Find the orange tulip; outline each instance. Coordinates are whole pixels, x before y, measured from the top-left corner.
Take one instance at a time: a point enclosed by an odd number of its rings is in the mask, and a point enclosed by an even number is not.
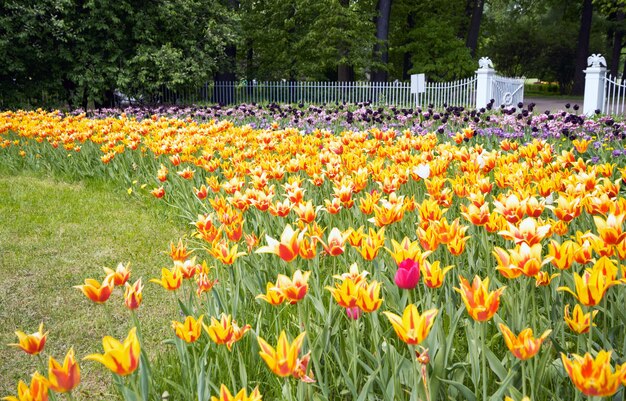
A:
[[[557,291],[566,291],[570,293],[582,304],[586,306],[594,306],[598,304],[608,289],[614,285],[619,283],[619,281],[612,279],[603,271],[602,263],[596,263],[592,269],[586,269],[581,277],[578,273],[574,273],[575,288],[576,292],[575,292],[568,287],[563,286],[557,288]]]
[[[166,268],[162,268],[162,272],[161,279],[150,279],[149,281],[160,285],[166,289],[171,291],[176,290],[182,285],[182,280],[183,278],[182,273],[179,268],[174,267],[172,271]]]
[[[554,209],[554,213],[558,219],[569,223],[572,220],[580,215],[582,211],[582,207],[580,203],[580,199],[576,197],[566,196],[568,195],[561,195],[557,200],[557,205]]]
[[[484,225],[489,222],[490,215],[489,204],[485,203],[479,207],[472,203],[470,203],[469,206],[461,206],[462,210],[462,214],[468,221],[474,225],[479,226]]]
[[[510,196],[493,201],[494,210],[500,214],[510,223],[515,224],[523,218],[525,212],[524,206],[520,201],[517,195],[513,194]]]
[[[537,287],[542,286],[548,286],[554,278],[560,275],[559,273],[555,273],[551,275],[548,273],[544,271],[539,271],[535,277]]]
[[[84,285],[74,286],[82,291],[84,295],[94,302],[99,303],[103,303],[107,301],[113,291],[114,287],[113,276],[107,276],[101,283],[96,280],[92,279],[86,279]]]
[[[307,282],[311,272],[302,272],[298,269],[294,274],[292,279],[284,275],[280,274],[277,276],[276,289],[282,293],[286,300],[293,304],[304,298],[308,290],[308,286]]]
[[[379,297],[381,284],[375,280],[370,283],[366,283],[359,287],[357,302],[357,306],[361,311],[365,312],[370,313],[378,309],[381,305],[383,300]]]
[[[561,270],[565,270],[570,268],[574,260],[575,251],[576,247],[576,243],[570,240],[566,241],[561,244],[554,240],[551,240],[550,244],[548,244],[549,257],[551,257],[551,264]]]
[[[183,323],[176,321],[172,321],[172,327],[175,331],[176,336],[188,343],[194,342],[200,337],[202,328],[202,324],[203,314],[197,320],[192,316],[187,316]]]
[[[74,355],[74,350],[72,347],[66,355],[63,365],[61,365],[52,357],[49,358],[48,380],[50,389],[56,392],[63,393],[70,391],[76,387],[80,382],[80,370]]]
[[[233,321],[231,315],[221,314],[219,322],[215,317],[211,317],[211,324],[208,326],[204,325],[204,327],[212,341],[218,345],[225,344],[230,352],[234,343],[240,340],[245,333],[252,327],[248,324],[240,328],[234,320]]]
[[[623,222],[626,214],[613,215],[612,213],[607,216],[606,220],[599,216],[593,216],[594,221],[601,239],[608,245],[616,245],[626,239],[626,232],[622,231]]]
[[[276,348],[269,345],[264,339],[259,336],[257,338],[258,343],[261,350],[259,354],[266,363],[272,372],[281,377],[287,377],[293,375],[298,365],[298,355],[302,346],[306,332],[304,332],[297,336],[295,340],[290,344],[287,339],[285,332],[281,331]]]
[[[40,323],[38,331],[29,335],[26,334],[21,331],[15,331],[15,333],[18,338],[19,343],[12,344],[8,344],[9,346],[13,346],[17,347],[21,349],[25,352],[32,355],[36,355],[40,353],[43,349],[45,345],[47,338],[48,332],[44,333],[43,330],[43,323]]]
[[[330,287],[326,287],[332,294],[336,302],[342,307],[349,309],[357,307],[358,298],[359,294],[360,283],[358,284],[351,278],[346,278],[339,284],[335,284],[335,288]]]
[[[343,253],[345,247],[345,243],[350,234],[350,230],[342,233],[336,226],[330,232],[328,236],[328,243],[325,243],[321,238],[317,238],[322,245],[326,253],[331,256],[337,256]]]
[[[207,273],[200,273],[196,278],[197,285],[197,289],[196,291],[198,296],[201,296],[202,293],[211,291],[212,288],[218,283],[218,279],[209,279]]]
[[[178,244],[174,246],[174,243],[170,243],[170,254],[169,254],[173,261],[179,261],[183,262],[188,259],[191,253],[187,249],[186,245],[182,241],[182,239],[179,239]],[[211,216],[207,215],[203,222],[211,222]]]
[[[621,367],[618,364],[614,372],[611,366],[611,351],[600,350],[595,359],[588,353],[582,356],[573,353],[571,361],[566,355],[562,353],[561,358],[565,369],[575,386],[585,395],[605,397],[615,394],[619,388],[620,382],[620,371]]]
[[[113,276],[113,281],[115,286],[119,286],[123,285],[127,282],[130,277],[130,269],[128,268],[129,264],[125,266],[121,263],[119,263],[115,271],[109,268],[103,268],[107,276]]]
[[[18,393],[17,397],[13,396],[8,396],[1,399],[8,401],[48,401],[48,380],[36,371],[31,380],[30,387],[27,384],[20,380],[17,391]]]
[[[471,285],[464,277],[459,276],[461,288],[453,288],[462,295],[461,296],[471,317],[475,320],[480,321],[486,321],[492,318],[499,306],[499,300],[502,293],[506,287],[502,287],[489,293],[489,283],[490,279],[488,277],[482,280],[477,276],[475,276]]]
[[[402,317],[390,312],[382,312],[389,320],[399,338],[404,342],[410,345],[418,345],[427,337],[434,323],[434,320],[438,313],[438,309],[432,309],[425,311],[421,316],[415,304],[409,304],[404,311]]]
[[[164,197],[166,192],[163,186],[162,186],[158,188],[154,188],[151,192],[151,193],[155,198],[159,199]]]
[[[498,234],[502,236],[503,238],[514,241],[517,245],[524,243],[531,246],[538,244],[550,233],[551,227],[550,225],[538,225],[537,220],[531,217],[523,219],[517,226],[514,224],[508,222],[509,230],[500,231]]]
[[[302,239],[304,235],[304,232],[300,233],[299,230],[293,230],[291,226],[287,224],[283,231],[280,241],[278,241],[266,235],[266,240],[268,244],[257,249],[255,253],[272,253],[277,255],[286,262],[291,262],[298,256],[299,250],[299,243]]]
[[[539,350],[544,340],[548,337],[552,330],[546,330],[539,338],[535,339],[533,336],[533,332],[531,328],[524,329],[517,337],[505,324],[500,323],[499,327],[508,348],[515,357],[521,360],[526,360],[532,358]]]
[[[432,253],[430,252],[422,252],[420,248],[419,241],[411,241],[408,237],[404,237],[402,241],[399,243],[393,239],[391,239],[393,250],[385,248],[390,254],[396,263],[396,264],[400,264],[403,260],[409,259],[419,262]]]
[[[574,308],[572,317],[570,316],[569,309],[569,305],[565,305],[564,315],[564,319],[570,329],[574,332],[579,334],[583,334],[588,332],[592,324],[595,326],[595,323],[592,323],[594,317],[599,313],[598,309],[588,313],[583,313],[582,308],[577,304]]]
[[[446,273],[451,270],[455,266],[446,266],[443,270],[440,266],[440,261],[436,261],[432,263],[425,261],[420,265],[420,269],[423,276],[423,280],[426,285],[430,288],[438,288],[442,286]]]
[[[266,287],[266,294],[261,294],[256,296],[256,299],[261,299],[267,302],[272,305],[276,306],[282,304],[286,299],[281,290],[273,283],[269,282]]]
[[[125,285],[124,299],[126,307],[132,310],[137,309],[140,305],[142,301],[142,296],[143,286],[141,282],[141,277],[132,286],[127,282]]]
[[[211,401],[258,401],[262,400],[262,396],[259,391],[258,387],[254,389],[250,395],[248,396],[246,389],[241,389],[234,397],[230,392],[227,387],[223,384],[221,384],[220,389],[220,397],[218,398],[214,396],[211,397]]]
[[[384,231],[384,227],[377,232],[370,228],[369,231],[369,235],[364,237],[359,250],[360,253],[364,259],[370,261],[374,259],[377,255],[379,250],[384,246],[385,238]]]
[[[235,262],[237,258],[247,254],[244,252],[237,252],[238,248],[238,244],[236,244],[232,247],[229,248],[229,243],[225,240],[218,241],[214,241],[211,248],[207,250],[208,253],[223,263],[227,265],[231,265]]]
[[[140,353],[140,344],[136,334],[136,327],[133,327],[126,338],[123,343],[109,336],[105,336],[102,342],[103,344],[104,354],[92,354],[85,357],[84,360],[91,360],[99,362],[114,373],[122,376],[126,376],[134,372],[139,367]]]

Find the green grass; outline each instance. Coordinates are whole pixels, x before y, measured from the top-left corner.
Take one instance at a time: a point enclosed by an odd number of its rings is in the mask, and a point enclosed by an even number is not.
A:
[[[172,264],[166,253],[170,243],[184,234],[182,229],[146,204],[128,196],[124,189],[96,181],[69,183],[25,173],[14,175],[0,171],[0,302],[0,397],[16,394],[17,383],[20,379],[30,382],[30,376],[38,367],[36,358],[6,344],[16,342],[15,329],[30,333],[36,331],[40,322],[44,322],[44,328],[49,334],[43,357],[53,356],[61,362],[70,347],[74,346],[81,369],[82,382],[74,392],[77,399],[114,399],[110,372],[98,363],[81,359],[88,354],[102,352],[101,338],[107,334],[123,340],[131,326],[130,313],[123,304],[123,289],[117,288],[105,305],[94,304],[73,286],[82,284],[85,278],[103,279],[103,267],[115,268],[119,262],[131,263],[131,282],[143,276],[144,288],[144,302],[138,310],[144,336],[145,348],[151,357],[164,348],[157,343],[172,335],[170,325],[176,310],[173,298],[155,284],[148,282],[149,278],[160,277],[160,268]]]

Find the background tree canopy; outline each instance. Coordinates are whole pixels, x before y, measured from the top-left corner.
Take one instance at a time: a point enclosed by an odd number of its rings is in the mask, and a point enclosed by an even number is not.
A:
[[[165,86],[172,91],[198,87],[208,80],[408,80],[410,73],[426,73],[429,80],[448,80],[472,76],[481,56],[491,56],[498,71],[507,75],[535,77],[545,81],[558,82],[562,92],[580,93],[585,58],[592,53],[601,53],[606,57],[611,73],[616,76],[622,70],[626,1],[606,0],[426,0],[418,2],[409,0],[185,0],[43,0],[35,2],[5,0],[0,2],[0,108],[63,103],[71,107],[112,106],[115,90],[149,101]]]

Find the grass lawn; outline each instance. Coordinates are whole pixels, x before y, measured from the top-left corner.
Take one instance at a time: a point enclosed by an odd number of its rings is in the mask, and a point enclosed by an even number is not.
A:
[[[102,337],[108,334],[123,341],[131,326],[130,312],[123,306],[123,288],[117,288],[105,305],[94,304],[73,286],[83,284],[85,278],[104,279],[103,267],[115,268],[119,262],[131,262],[131,283],[141,277],[144,284],[144,301],[138,312],[144,335],[145,348],[151,357],[156,357],[156,350],[164,350],[157,342],[172,336],[171,322],[174,312],[173,298],[157,285],[148,282],[149,278],[160,277],[160,269],[171,264],[167,252],[170,243],[184,234],[180,226],[161,216],[148,205],[128,196],[123,189],[97,182],[68,183],[24,173],[13,176],[0,170],[0,294],[0,397],[16,394],[18,380],[30,381],[30,375],[39,367],[37,359],[16,348],[5,346],[18,340],[13,331],[36,332],[41,321],[49,335],[43,355],[47,367],[48,355],[61,361],[72,345],[81,368],[82,382],[74,392],[76,399],[102,400],[115,398],[109,371],[96,362],[81,360],[90,353],[102,353]]]

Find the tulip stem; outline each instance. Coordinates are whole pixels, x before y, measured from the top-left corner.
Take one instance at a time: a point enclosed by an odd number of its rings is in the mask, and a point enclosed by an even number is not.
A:
[[[522,382],[523,396],[527,396],[528,395],[527,391],[526,382],[526,366],[525,361],[522,360],[521,362],[521,366]]]
[[[483,401],[487,401],[487,384],[488,380],[487,379],[486,356],[486,333],[487,333],[486,324],[482,324],[482,334],[481,338],[482,342],[481,357],[482,372],[483,378],[482,376],[483,390]],[[477,322],[476,324],[481,324]]]
[[[68,392],[67,393],[67,397],[69,401],[74,401],[74,398],[71,391],[70,391]]]
[[[590,319],[589,333],[588,338],[588,343],[587,348],[588,348],[587,352],[592,353],[593,343],[593,309],[590,305],[589,309]]]

